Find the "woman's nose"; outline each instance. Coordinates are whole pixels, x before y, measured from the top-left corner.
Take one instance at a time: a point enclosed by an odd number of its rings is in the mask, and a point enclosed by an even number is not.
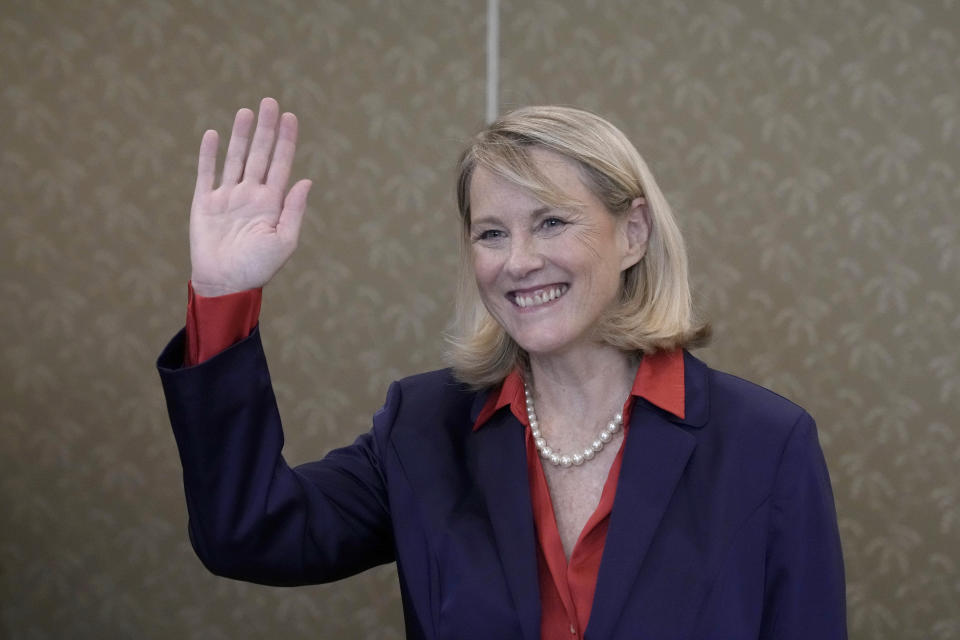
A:
[[[531,238],[516,238],[511,244],[506,269],[509,275],[518,280],[522,279],[531,273],[543,267],[544,261],[535,241]]]

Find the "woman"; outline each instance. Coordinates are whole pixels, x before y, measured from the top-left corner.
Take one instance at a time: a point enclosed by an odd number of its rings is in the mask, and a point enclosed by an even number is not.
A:
[[[183,466],[192,544],[203,561],[216,574],[270,584],[300,584],[335,580],[387,561],[397,561],[408,638],[818,638],[845,638],[843,566],[831,491],[813,420],[801,408],[766,390],[710,369],[683,349],[706,338],[706,329],[692,318],[684,245],[668,206],[640,155],[616,128],[590,113],[560,107],[531,107],[510,113],[477,135],[461,158],[458,187],[465,265],[449,368],[394,382],[370,432],[317,462],[290,469],[281,456],[282,432],[256,325],[260,290],[292,255],[311,183],[303,179],[286,191],[296,139],[296,119],[265,99],[247,152],[253,112],[241,109],[235,121],[219,187],[214,188],[217,133],[203,136],[190,226],[192,271],[187,330],[172,340],[158,362]]]

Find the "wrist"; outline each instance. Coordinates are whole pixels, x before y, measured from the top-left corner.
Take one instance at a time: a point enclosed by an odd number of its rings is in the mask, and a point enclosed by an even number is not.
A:
[[[251,290],[250,288],[244,289],[222,285],[206,283],[191,278],[191,285],[195,294],[202,297],[218,297]]]

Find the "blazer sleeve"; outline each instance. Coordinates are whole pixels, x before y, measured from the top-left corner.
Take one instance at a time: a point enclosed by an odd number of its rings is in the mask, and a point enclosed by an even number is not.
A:
[[[835,509],[829,477],[813,419],[804,412],[794,426],[783,450],[773,494],[765,579],[764,606],[760,638],[764,640],[803,640],[814,638],[821,640],[846,639],[846,624],[844,569]]]
[[[217,575],[272,585],[297,585],[335,580],[394,559],[394,547],[383,465],[383,449],[399,405],[399,388],[393,385],[384,408],[375,415],[373,428],[348,447],[332,451],[323,460],[290,469],[281,454],[284,437],[258,328],[246,339],[197,366],[183,367],[184,331],[180,332],[163,351],[157,364],[182,465],[191,543],[205,566]]]

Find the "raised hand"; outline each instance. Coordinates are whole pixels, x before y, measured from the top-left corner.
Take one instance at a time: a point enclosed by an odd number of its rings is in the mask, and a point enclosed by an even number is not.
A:
[[[195,292],[203,296],[216,296],[264,286],[288,260],[296,247],[311,181],[301,179],[286,192],[296,145],[297,119],[291,112],[278,117],[279,109],[275,99],[263,98],[253,138],[249,143],[254,114],[250,109],[240,109],[235,118],[219,186],[215,186],[218,133],[211,129],[204,133],[200,147],[197,178],[190,218],[191,279]]]

